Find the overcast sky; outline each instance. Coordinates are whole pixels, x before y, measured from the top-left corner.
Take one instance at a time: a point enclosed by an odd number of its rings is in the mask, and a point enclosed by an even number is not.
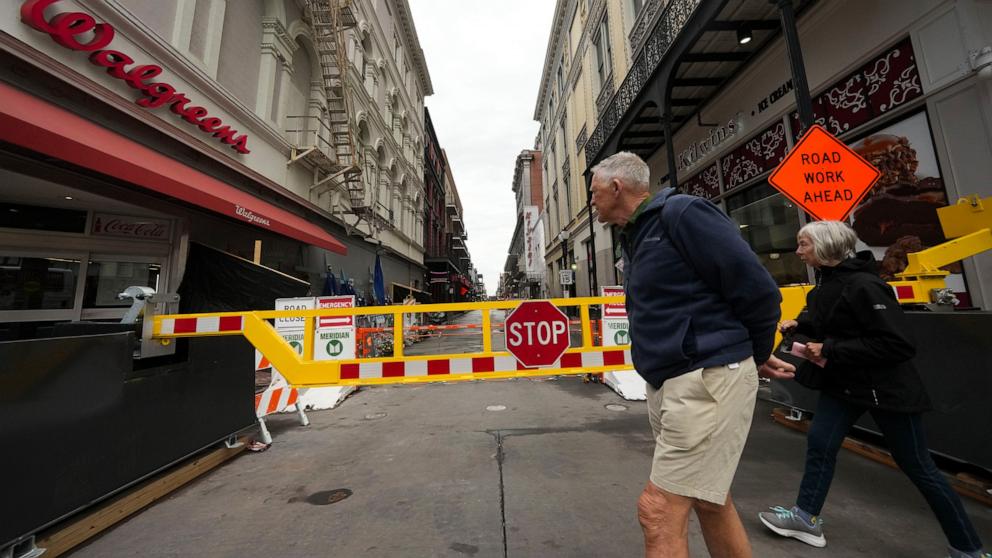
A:
[[[420,43],[424,51],[434,91],[426,100],[440,145],[446,151],[463,206],[470,254],[476,267],[483,275],[488,293],[494,294],[506,257],[515,224],[515,200],[511,189],[516,156],[524,149],[532,149],[539,127],[533,116],[555,1],[549,0],[409,0]]]

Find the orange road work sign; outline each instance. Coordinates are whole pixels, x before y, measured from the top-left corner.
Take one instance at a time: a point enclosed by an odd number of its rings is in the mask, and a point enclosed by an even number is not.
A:
[[[767,179],[773,186],[815,218],[819,220],[844,220],[872,188],[880,176],[880,171],[819,125],[813,125]]]

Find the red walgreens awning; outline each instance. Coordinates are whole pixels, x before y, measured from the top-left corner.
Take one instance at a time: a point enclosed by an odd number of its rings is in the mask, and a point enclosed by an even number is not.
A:
[[[108,175],[254,225],[343,255],[347,253],[347,248],[323,229],[297,215],[268,203],[68,111],[39,99],[6,84],[0,83],[0,140],[4,141]]]

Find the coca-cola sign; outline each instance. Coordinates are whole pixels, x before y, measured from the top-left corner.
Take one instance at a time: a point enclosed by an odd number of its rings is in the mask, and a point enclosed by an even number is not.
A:
[[[170,237],[170,222],[165,220],[97,213],[94,217],[92,228],[93,235],[135,238],[143,240],[168,241]]]

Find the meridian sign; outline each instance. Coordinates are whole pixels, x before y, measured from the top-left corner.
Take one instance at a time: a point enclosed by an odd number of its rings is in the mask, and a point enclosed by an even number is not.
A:
[[[559,309],[548,301],[531,301],[523,303],[511,312],[505,320],[506,344],[507,349],[523,366],[530,367],[548,366],[554,364],[564,353],[570,344],[567,316]]]
[[[871,189],[881,175],[880,171],[819,125],[814,124],[772,173],[768,180],[773,186],[815,218],[819,220],[844,220]]]

